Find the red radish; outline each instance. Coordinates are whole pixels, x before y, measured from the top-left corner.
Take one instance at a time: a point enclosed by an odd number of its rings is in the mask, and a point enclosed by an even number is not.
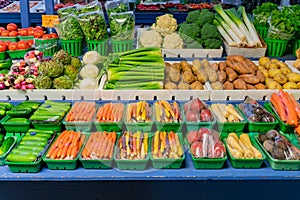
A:
[[[211,121],[212,117],[212,115],[209,109],[205,108],[206,109],[201,110],[200,115],[200,121],[204,122],[208,122]]]
[[[194,130],[190,131],[187,136],[187,137],[189,144],[192,144],[194,142],[199,141],[199,139],[200,139],[198,135],[198,131]]]
[[[21,90],[26,91],[27,88],[26,85],[21,85]]]
[[[202,149],[203,145],[202,147],[202,142],[194,142],[193,144],[192,142],[191,148],[190,146],[191,152],[195,157],[203,157]]]
[[[200,128],[198,131],[198,136],[200,140],[203,140],[203,135],[206,134],[210,134],[211,133],[209,129],[207,128]]]
[[[196,98],[198,99],[193,99],[191,103],[191,109],[196,111],[200,111],[203,107],[204,106],[200,99]]]
[[[32,84],[28,84],[26,85],[27,89],[34,89],[34,85]]]
[[[21,89],[21,85],[22,84],[18,83],[14,85],[14,88],[17,89]]]
[[[189,111],[191,106],[191,101],[190,101],[186,103],[185,103],[183,107],[185,113]]]
[[[198,120],[198,116],[196,111],[191,110],[187,112],[186,115],[186,120],[190,122],[197,122]]]

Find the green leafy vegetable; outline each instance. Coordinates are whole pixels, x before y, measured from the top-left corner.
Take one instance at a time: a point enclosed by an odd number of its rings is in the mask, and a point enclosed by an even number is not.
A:
[[[256,7],[253,11],[254,21],[254,25],[259,26],[267,26],[268,24],[267,22],[269,17],[271,16],[272,12],[278,10],[278,5],[271,2],[266,2],[268,3],[264,3],[261,5]]]
[[[88,4],[81,6],[76,10],[78,10],[78,14],[91,13],[89,12],[101,11],[102,9],[102,7],[98,0],[96,0]]]
[[[59,9],[57,11],[59,18],[62,18],[68,15],[73,14],[78,15],[78,13],[77,6],[75,5],[73,6],[71,6]]]
[[[112,38],[118,40],[130,40],[134,39],[134,33],[135,25],[135,21],[133,12],[128,12],[124,13],[111,13],[110,16],[111,20],[110,23],[110,27]]]
[[[76,15],[72,14],[70,15],[69,15],[60,19],[60,23],[56,25],[55,26],[57,32],[61,40],[82,40],[84,37],[84,35],[81,28],[79,23],[78,23]]]

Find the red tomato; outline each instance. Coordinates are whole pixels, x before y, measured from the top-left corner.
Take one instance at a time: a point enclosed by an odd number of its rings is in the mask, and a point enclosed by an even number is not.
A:
[[[19,32],[20,35],[23,36],[27,36],[28,34],[28,33],[27,29],[21,29]]]
[[[17,48],[20,49],[28,49],[29,47],[27,42],[23,40],[24,41],[19,41],[17,44]]]
[[[7,26],[7,30],[10,31],[17,31],[17,25],[13,23],[9,23]]]
[[[41,26],[37,26],[36,25],[35,30],[39,30],[43,31],[43,28]]]
[[[12,31],[9,33],[9,37],[14,37],[18,36],[18,32],[16,31]]]
[[[52,38],[50,34],[44,34],[42,37],[42,39],[51,39]]]
[[[35,42],[32,40],[27,40],[27,42],[30,48],[33,44]]]
[[[0,41],[0,52],[5,52],[7,49],[7,44],[6,46],[5,42]]]
[[[52,38],[57,38],[59,36],[55,33],[52,33],[50,34]]]
[[[1,27],[0,27],[0,36],[3,30],[4,32],[5,28]]]
[[[7,47],[8,47],[11,42],[12,41],[4,41]]]
[[[2,30],[1,36],[4,37],[8,37],[9,35],[9,31],[5,30],[3,32]]]
[[[27,31],[27,35],[30,36],[34,36],[35,30],[33,28],[29,28]]]
[[[42,37],[44,34],[45,33],[41,30],[36,30],[34,33],[34,37],[37,38],[42,38]]]
[[[9,50],[12,51],[19,49],[18,48],[18,43],[16,42],[11,42],[8,47]]]

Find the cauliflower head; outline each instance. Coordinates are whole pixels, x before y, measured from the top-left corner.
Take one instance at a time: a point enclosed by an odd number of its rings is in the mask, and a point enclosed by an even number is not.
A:
[[[160,16],[156,18],[156,23],[152,25],[152,27],[150,28],[154,29],[163,36],[165,36],[171,34],[175,31],[176,31],[178,26],[177,21],[173,16],[172,14],[166,14],[161,16]]]
[[[163,44],[163,48],[168,49],[182,49],[183,47],[183,41],[181,37],[176,33],[173,33],[170,35],[165,36]]]
[[[157,47],[161,47],[162,42],[162,38],[160,34],[154,30],[148,30],[150,31],[146,31],[140,36],[139,41],[141,45],[141,46],[146,47],[152,46]]]

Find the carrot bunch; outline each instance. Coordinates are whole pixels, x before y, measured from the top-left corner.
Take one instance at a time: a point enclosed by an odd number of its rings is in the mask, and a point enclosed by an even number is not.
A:
[[[154,107],[155,107],[155,111],[156,121],[161,122],[179,122],[180,120],[180,112],[179,105],[178,105],[175,100],[173,103],[169,103],[169,102],[164,100],[160,100],[160,101],[155,102]]]
[[[282,90],[279,90],[279,93],[272,93],[270,100],[272,104],[276,110],[278,115],[282,121],[291,126],[296,128],[296,132],[300,135],[300,127],[299,123],[300,115],[300,107],[298,103],[296,101],[293,95]]]
[[[116,132],[109,132],[111,133],[105,132],[92,132],[82,152],[82,158],[87,159],[112,159],[114,149],[114,145],[116,140]]]
[[[92,121],[93,118],[96,112],[96,103],[94,102],[75,102],[75,103],[69,112],[66,117],[66,121],[68,122],[77,121]]]
[[[141,159],[146,159],[148,152],[148,135],[147,133],[143,133],[138,131],[138,132],[133,133],[131,132],[127,132],[123,133],[123,134],[118,141],[117,146],[117,153],[116,155],[117,159],[142,160]]]
[[[96,116],[98,122],[118,122],[122,120],[123,112],[124,114],[124,104],[120,103],[107,103],[98,109]]]
[[[85,137],[85,135],[81,135],[81,133],[80,132],[76,132],[72,130],[66,130],[62,132],[51,146],[46,156],[47,158],[54,159],[62,159],[71,160],[76,158],[79,151],[84,141]]]
[[[136,103],[132,103],[128,104],[127,108],[127,112],[126,117],[127,122],[150,122],[151,120],[151,106],[145,101],[140,101]]]

